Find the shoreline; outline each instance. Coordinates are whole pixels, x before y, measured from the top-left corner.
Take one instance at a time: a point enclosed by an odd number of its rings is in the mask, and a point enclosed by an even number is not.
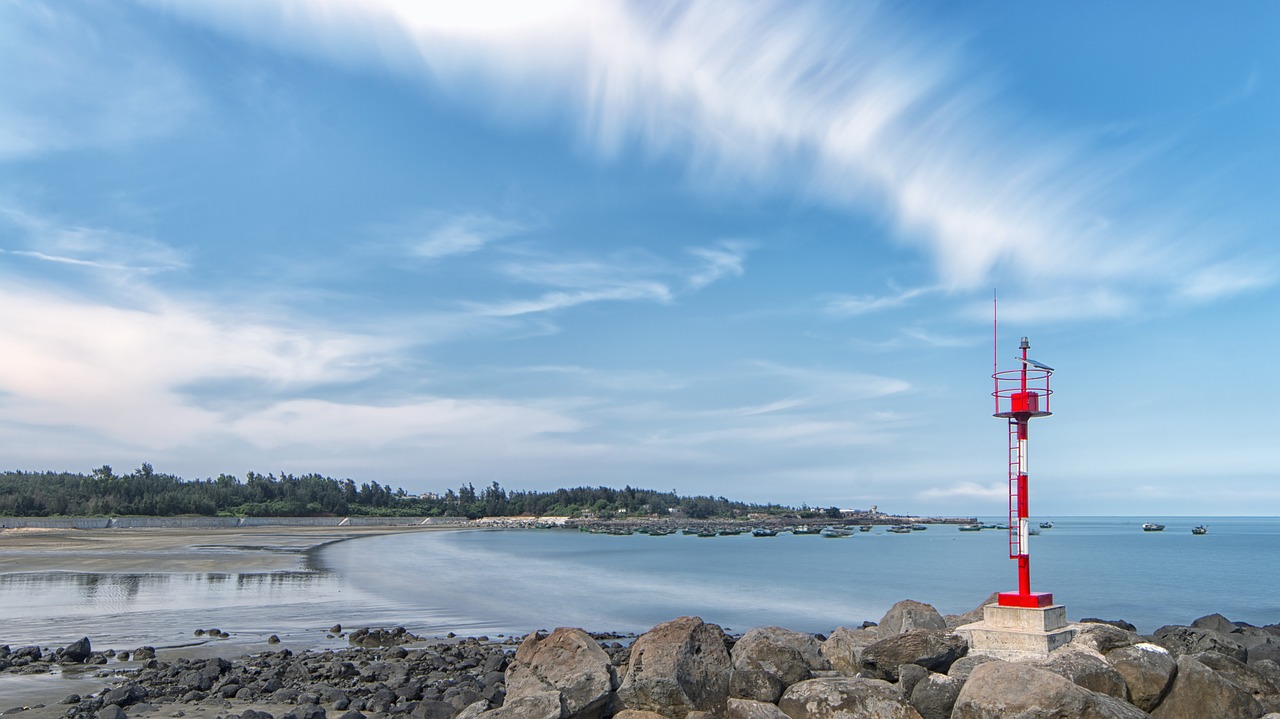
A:
[[[209,573],[262,573],[312,570],[309,557],[317,549],[336,542],[385,534],[463,529],[466,525],[400,525],[323,527],[278,525],[228,528],[122,528],[100,529],[42,528],[0,528],[0,574],[43,572],[72,572],[100,574]]]

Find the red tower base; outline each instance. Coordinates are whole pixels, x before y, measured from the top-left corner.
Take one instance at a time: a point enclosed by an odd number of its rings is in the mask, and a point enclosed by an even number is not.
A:
[[[998,606],[1036,608],[1046,607],[1053,604],[1053,597],[1052,593],[1034,592],[1024,594],[1016,592],[1004,592],[998,594]]]

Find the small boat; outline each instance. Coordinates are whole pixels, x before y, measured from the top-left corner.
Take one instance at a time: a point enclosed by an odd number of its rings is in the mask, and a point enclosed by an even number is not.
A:
[[[773,537],[777,535],[777,530],[766,528],[757,528],[752,530],[752,537]]]
[[[914,524],[910,525],[910,529],[914,531],[923,531],[928,529],[928,526],[923,524]]]
[[[832,527],[826,527],[820,531],[820,536],[827,538],[844,538],[849,537],[853,534],[850,530],[842,528]]]
[[[1028,535],[1033,536],[1037,536],[1040,534],[1040,530],[1036,528],[1028,528]]]
[[[715,537],[719,536],[717,531],[713,530],[704,530],[696,532],[696,536],[703,538]]]
[[[1009,526],[1006,524],[998,524],[993,527],[993,528],[999,530],[1008,530]]]
[[[724,528],[719,530],[719,534],[723,536],[735,536],[741,534],[743,530],[735,528]]]
[[[1208,530],[1206,526],[1202,525],[1198,525],[1191,530],[1193,535],[1203,535],[1207,534]]]
[[[1143,523],[1142,527],[1143,531],[1148,532],[1156,532],[1165,530],[1165,525],[1153,522]]]
[[[974,532],[979,531],[983,529],[983,525],[979,524],[964,524],[959,526],[959,531],[966,532]]]
[[[700,534],[700,530],[692,528],[685,528],[681,530],[682,534],[687,535],[696,535]]]
[[[912,527],[909,525],[895,525],[888,528],[887,531],[892,533],[905,534],[910,534],[912,531]]]
[[[859,527],[859,531],[862,532],[870,532],[872,529],[872,525],[867,524],[869,525],[862,525]]]
[[[801,525],[792,530],[792,535],[816,535],[821,534],[819,530],[807,525]]]
[[[1041,529],[1052,529],[1054,526],[1052,521],[1040,522],[1039,527]]]

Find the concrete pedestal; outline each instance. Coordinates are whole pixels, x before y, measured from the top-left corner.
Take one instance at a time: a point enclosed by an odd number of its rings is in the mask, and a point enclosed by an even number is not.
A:
[[[1067,624],[1065,605],[1052,605],[1041,607],[1015,607],[990,604],[983,608],[984,617],[982,621],[958,627],[955,631],[969,641],[971,654],[979,654],[1007,660],[1042,657],[1070,642],[1076,630]]]

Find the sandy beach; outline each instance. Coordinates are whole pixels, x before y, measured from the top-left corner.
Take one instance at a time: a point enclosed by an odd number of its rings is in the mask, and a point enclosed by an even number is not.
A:
[[[27,528],[0,528],[0,573],[63,571],[96,573],[269,572],[305,569],[305,552],[328,543],[362,537],[392,533],[440,531],[442,527],[389,526],[309,527],[285,526],[227,528],[59,529]]]

